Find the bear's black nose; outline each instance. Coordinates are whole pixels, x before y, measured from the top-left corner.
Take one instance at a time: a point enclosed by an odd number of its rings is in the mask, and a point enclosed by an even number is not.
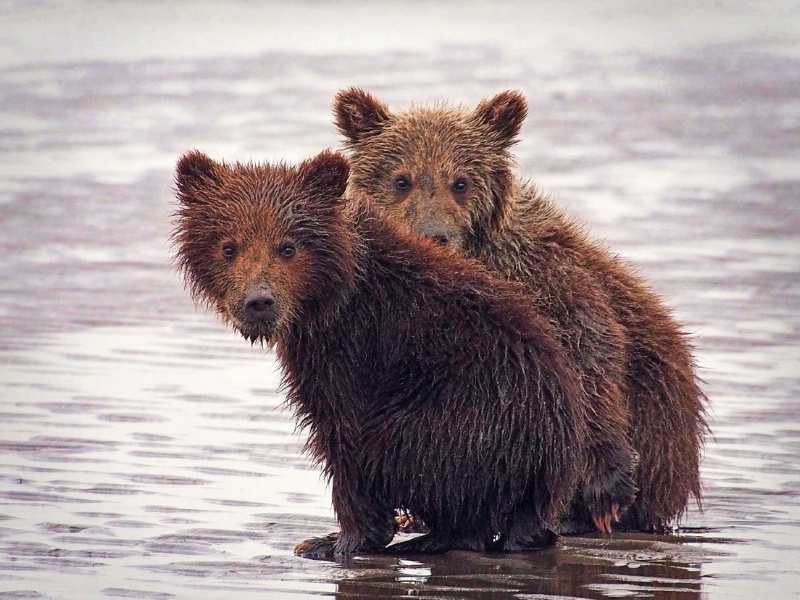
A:
[[[275,303],[275,299],[271,290],[265,289],[257,289],[248,292],[244,300],[244,306],[247,316],[255,320],[262,320],[271,314]]]

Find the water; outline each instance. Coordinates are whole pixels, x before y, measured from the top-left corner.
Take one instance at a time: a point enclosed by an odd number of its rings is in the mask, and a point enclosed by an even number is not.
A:
[[[398,3],[370,11],[356,3],[228,3],[57,3],[44,1],[0,6],[0,571],[1,598],[580,598],[800,598],[800,368],[800,37],[796,3],[674,3],[662,11],[642,2],[562,3],[526,8],[511,2],[442,4]],[[705,510],[692,509],[676,536],[598,535],[570,538],[543,552],[505,556],[453,553],[417,561],[365,556],[338,563],[304,560],[291,555],[295,542],[335,530],[328,488],[302,452],[304,438],[284,405],[273,355],[252,347],[192,304],[170,262],[169,236],[174,164],[181,152],[194,147],[226,160],[299,159],[338,144],[329,105],[337,89],[361,84],[397,107],[446,98],[470,105],[505,88],[521,89],[532,107],[516,151],[521,169],[590,225],[593,232],[637,265],[695,334],[703,378],[714,408],[704,464]]]

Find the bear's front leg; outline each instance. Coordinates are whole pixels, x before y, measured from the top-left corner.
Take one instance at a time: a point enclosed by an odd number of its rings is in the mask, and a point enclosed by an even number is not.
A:
[[[332,489],[333,506],[341,527],[335,549],[335,555],[345,555],[361,552],[377,553],[384,549],[393,539],[395,532],[395,512],[392,506],[383,502],[359,481],[354,490],[351,484],[337,485],[335,480]]]
[[[393,539],[395,531],[395,512],[390,506],[371,495],[357,479],[353,485],[352,479],[345,476],[348,470],[341,470],[332,477],[332,500],[341,531],[318,538],[311,538],[297,545],[294,554],[308,558],[329,558],[354,554],[355,552],[377,553],[383,550]]]

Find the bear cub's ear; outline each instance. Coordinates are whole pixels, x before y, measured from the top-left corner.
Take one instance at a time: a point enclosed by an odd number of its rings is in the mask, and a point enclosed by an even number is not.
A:
[[[373,97],[367,92],[355,86],[338,92],[334,100],[334,114],[337,128],[352,144],[379,133],[390,118],[390,113],[387,106]]]
[[[189,194],[193,191],[209,183],[216,182],[218,178],[218,164],[205,154],[196,150],[187,153],[179,159],[176,170],[176,181],[179,191],[183,194]]]
[[[515,143],[523,122],[527,115],[527,103],[523,95],[517,91],[506,91],[498,94],[492,98],[481,102],[476,109],[474,115],[478,122],[488,127],[499,136],[503,147],[507,147]]]
[[[343,197],[346,187],[350,168],[347,158],[341,153],[325,150],[316,156],[303,162],[299,169],[304,184],[309,187],[320,196],[337,199]]]

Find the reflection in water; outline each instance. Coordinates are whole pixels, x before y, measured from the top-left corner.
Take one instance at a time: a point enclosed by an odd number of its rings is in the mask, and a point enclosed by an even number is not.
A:
[[[563,598],[654,597],[663,600],[701,598],[701,563],[705,558],[696,546],[679,543],[673,539],[655,540],[651,538],[602,540],[598,538],[564,538],[557,548],[526,554],[500,555],[484,555],[462,552],[451,552],[444,556],[394,560],[373,558],[359,561],[357,575],[337,582],[337,598],[425,597],[446,598],[524,598],[557,597]]]
[[[768,50],[755,34],[730,43],[656,53],[565,54],[558,69],[540,69],[534,54],[505,55],[498,47],[467,43],[434,53],[272,54],[257,56],[0,66],[0,234],[0,596],[61,598],[296,597],[541,598],[798,598],[800,539],[800,377],[800,189],[797,140],[800,66],[772,35]],[[296,542],[335,529],[326,482],[302,454],[304,437],[284,403],[272,354],[225,332],[212,316],[194,310],[168,260],[173,165],[180,153],[195,146],[226,160],[286,157],[292,161],[338,143],[328,110],[336,89],[363,84],[397,105],[446,97],[469,104],[505,88],[522,88],[533,107],[516,150],[522,170],[588,220],[594,232],[636,263],[697,335],[698,355],[713,405],[712,429],[703,470],[705,512],[690,509],[685,529],[675,536],[565,537],[556,548],[524,555],[449,554],[429,557],[357,557],[341,563],[298,559],[291,554]],[[601,30],[606,19],[624,23],[629,9],[609,8],[605,16],[574,9],[574,18]]]

